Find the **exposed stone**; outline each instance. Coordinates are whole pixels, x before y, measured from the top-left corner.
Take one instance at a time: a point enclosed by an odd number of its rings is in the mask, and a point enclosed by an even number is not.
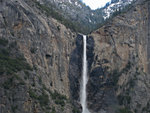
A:
[[[90,76],[88,86],[88,94],[89,108],[97,113],[101,112],[102,108],[106,113],[114,113],[123,107],[130,109],[134,113],[148,113],[148,110],[143,111],[143,107],[144,109],[148,102],[149,104],[150,92],[149,85],[147,84],[150,80],[149,73],[149,65],[148,67],[149,61],[149,50],[148,37],[149,29],[148,25],[149,21],[149,9],[150,5],[148,0],[144,2],[139,0],[128,12],[120,15],[114,18],[108,23],[101,28],[92,33],[91,35],[93,38],[95,43],[94,52],[94,58],[90,72]]]
[[[72,105],[65,100],[61,101],[62,106],[54,102],[60,100],[55,100],[50,96],[53,95],[47,91],[53,92],[57,91],[61,95],[65,95],[69,102],[70,96],[70,82],[68,78],[69,64],[70,58],[70,54],[74,48],[76,33],[72,32],[63,25],[56,20],[50,17],[48,17],[43,14],[39,14],[40,10],[35,7],[29,7],[32,5],[32,1],[28,0],[28,3],[24,0],[18,0],[20,1],[12,0],[7,1],[1,0],[0,2],[0,39],[7,39],[9,42],[9,46],[12,42],[16,42],[15,46],[19,49],[17,51],[21,53],[25,58],[30,66],[35,70],[31,71],[24,71],[18,72],[19,77],[26,83],[20,86],[20,85],[13,87],[10,89],[4,89],[3,84],[8,78],[5,74],[5,76],[1,76],[0,81],[0,112],[3,113],[13,112],[18,113],[37,113],[50,112],[54,111],[58,113],[72,113]],[[43,90],[48,96],[49,100],[47,107],[42,108],[40,101],[42,101],[39,96],[43,94]],[[17,79],[14,84],[20,83]],[[16,52],[12,50],[12,53],[16,55]],[[60,29],[58,30],[57,25]],[[59,110],[62,108],[64,110]],[[6,79],[2,79],[6,77]]]
[[[12,64],[6,72],[2,66],[0,68],[0,113],[45,113],[43,112],[70,113],[81,112],[81,107],[79,98],[82,67],[83,39],[81,34],[77,35],[56,20],[50,17],[48,17],[38,9],[33,1],[29,0],[0,0],[0,58],[7,62],[2,64],[7,68],[7,63]],[[114,113],[121,109],[135,113],[149,113],[150,96],[149,55],[149,46],[150,2],[147,0],[143,1],[139,0],[129,11],[114,18],[108,23],[99,29],[95,31],[87,37],[87,48],[88,70],[89,81],[87,86],[88,100],[88,107],[92,113]],[[4,58],[3,55],[7,55]]]

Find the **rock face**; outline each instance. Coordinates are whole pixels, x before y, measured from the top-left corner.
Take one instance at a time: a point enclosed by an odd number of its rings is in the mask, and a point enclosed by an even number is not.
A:
[[[82,55],[83,51],[83,37],[82,35],[78,35],[76,39],[76,47],[71,54],[70,58],[70,62],[69,66],[70,64],[69,73],[69,78],[71,82],[70,87],[71,96],[74,101],[75,99],[75,101],[77,104],[80,100],[79,101],[80,97],[79,99],[80,95],[80,87],[82,72],[82,57],[83,53]],[[87,37],[87,54],[88,68],[90,69],[93,61],[94,59],[93,60],[94,56],[93,52],[94,50],[94,41],[92,37]]]
[[[128,7],[136,1],[137,0],[111,0],[110,4],[109,2],[108,2],[105,7],[104,6],[102,13],[103,11],[103,15],[104,19],[108,18],[114,14],[112,13],[116,13],[115,12],[120,10],[124,10],[129,9],[126,7]]]
[[[34,0],[35,4],[40,9],[45,13],[50,16],[54,17],[67,27],[77,32],[84,33],[82,34],[87,34],[98,28],[104,21],[104,19],[108,18],[112,16],[114,12],[119,11],[117,10],[122,9],[132,3],[133,0],[120,0],[122,1],[117,0],[113,0],[111,3],[107,3],[105,7],[94,10],[90,9],[91,8],[87,6],[80,0]]]
[[[72,106],[69,102],[70,96],[70,82],[68,78],[70,54],[75,47],[75,42],[76,34],[72,32],[63,25],[58,22],[54,19],[42,14],[40,10],[36,8],[34,2],[27,0],[26,1],[22,0],[1,0],[0,3],[0,47],[6,49],[10,54],[6,60],[2,56],[6,53],[4,50],[0,50],[0,65],[5,67],[1,73],[0,80],[0,112],[3,113],[42,113],[46,112],[61,113],[72,113]],[[18,59],[18,58],[22,59],[17,55],[22,55],[26,60],[32,69],[22,67],[24,61]],[[6,70],[11,70],[11,73],[6,73],[5,74]],[[6,65],[7,62],[9,66]]]
[[[59,20],[64,24],[71,29],[76,31],[77,32],[83,33],[86,34],[90,32],[97,27],[97,24],[101,23],[103,20],[103,18],[101,10],[98,11],[92,10],[87,6],[79,0],[35,0],[35,1],[42,10],[44,9],[45,10],[46,8],[46,12],[50,13],[53,9],[53,13],[51,15]],[[55,11],[55,15],[54,13]]]
[[[150,5],[150,1],[138,1],[127,13],[119,15],[113,19],[108,23],[101,28],[92,33],[91,35],[93,38],[95,43],[94,52],[94,58],[90,72],[90,79],[88,85],[88,98],[89,104],[88,102],[89,107],[93,112],[98,113],[104,113],[102,112],[110,113],[114,113],[118,111],[120,113],[124,111],[128,112],[139,113],[149,113],[150,90],[150,86],[149,81],[150,81],[149,70],[150,70],[149,65],[149,24],[150,20],[149,19],[150,11],[149,9]]]
[[[0,0],[0,113],[80,113],[81,109],[79,97],[82,68],[82,62],[83,44],[82,35],[75,33],[68,29],[57,20],[47,15],[50,10],[43,6],[42,0],[38,0],[41,4],[38,4],[36,0]],[[136,4],[125,13],[114,18],[108,23],[99,29],[91,33],[87,38],[87,48],[88,70],[89,81],[87,86],[88,100],[88,107],[92,113],[150,113],[150,70],[150,65],[149,61],[150,57],[149,43],[150,41],[149,37],[150,29],[150,0],[141,1],[143,0],[138,0]]]

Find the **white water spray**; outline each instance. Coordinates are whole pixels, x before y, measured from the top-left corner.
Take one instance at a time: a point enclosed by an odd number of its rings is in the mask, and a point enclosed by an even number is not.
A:
[[[80,101],[82,108],[82,113],[90,113],[87,107],[86,97],[87,99],[86,90],[86,86],[88,81],[87,72],[87,62],[86,47],[86,37],[87,36],[83,35],[83,63],[82,70],[83,68],[82,73],[82,78],[80,92]]]

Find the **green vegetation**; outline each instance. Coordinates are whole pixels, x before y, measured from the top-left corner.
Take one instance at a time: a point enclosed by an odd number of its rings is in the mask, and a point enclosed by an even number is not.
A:
[[[75,107],[73,107],[72,112],[75,113],[80,113],[80,111]]]
[[[97,25],[96,29],[97,29],[103,26],[109,22],[111,22],[113,18],[119,15],[123,14],[127,12],[132,8],[133,8],[133,5],[135,1],[131,2],[133,3],[127,5],[122,9],[117,10],[108,18],[102,21],[101,23]]]
[[[115,113],[133,113],[127,108],[122,108],[120,109]]]
[[[61,105],[62,107],[66,105],[65,104],[64,100],[61,100],[57,99],[56,98],[55,103]]]
[[[92,30],[90,30],[91,27],[86,25],[84,22],[82,26],[81,21],[80,23],[76,21],[72,21],[72,20],[66,18],[59,12],[62,12],[57,9],[56,8],[55,6],[49,3],[48,6],[40,4],[39,2],[35,2],[36,6],[48,16],[50,16],[54,18],[59,21],[61,21],[59,22],[63,24],[68,28],[69,28],[74,31],[76,32],[80,32],[86,34],[84,33],[88,33]],[[60,28],[61,27],[57,26],[57,30],[60,30]]]
[[[41,76],[37,77],[39,78],[39,84],[42,84],[42,80]]]
[[[12,77],[8,78],[2,85],[4,88],[5,89],[10,89],[15,86],[18,85],[25,85],[24,81],[17,75],[15,74],[13,74]],[[19,83],[18,84],[14,83],[14,81],[15,79],[19,81]]]
[[[0,73],[2,74],[6,72],[7,74],[11,74],[15,72],[17,72],[23,70],[31,70],[33,69],[29,66],[30,65],[25,62],[27,61],[17,58],[13,58],[9,56],[5,55],[7,54],[1,53],[0,54],[0,63],[1,67],[0,68],[1,72]]]
[[[65,100],[67,100],[67,97],[63,95],[62,95],[55,91],[54,93],[50,92],[52,99],[55,100],[55,103],[62,106],[62,107],[65,106]]]
[[[25,80],[29,79],[30,74],[29,71],[25,70],[24,71],[25,75],[24,78]]]
[[[15,40],[13,43],[12,41],[9,45],[9,49],[11,49],[16,48],[17,42]]]
[[[134,87],[136,83],[135,82],[136,79],[130,79],[128,83],[129,87],[132,88]]]
[[[113,80],[114,86],[116,86],[118,81],[119,77],[121,74],[118,70],[114,70],[111,74]]]
[[[55,107],[52,107],[52,112],[50,113],[56,113]]]
[[[44,92],[43,91],[42,95],[39,96],[38,99],[40,103],[41,106],[45,106],[48,105],[49,101],[49,99],[48,95]]]
[[[17,104],[16,106],[11,106],[11,108],[13,112],[14,113],[15,113],[18,108]]]
[[[46,106],[47,106],[49,102],[49,98],[47,94],[43,91],[41,95],[38,96],[35,92],[36,91],[33,91],[30,87],[29,89],[29,93],[30,97],[36,100],[38,100],[41,106],[41,107]]]
[[[131,102],[131,98],[129,94],[129,93],[131,89],[132,88],[133,88],[135,83],[133,79],[130,79],[128,83],[126,85],[130,88],[126,89],[125,89],[124,93],[119,95],[118,98],[119,104],[122,105],[129,105]],[[117,85],[119,78],[122,74],[126,74],[127,73],[131,70],[132,67],[132,63],[129,61],[125,67],[126,68],[124,68],[120,71],[116,70],[112,71],[111,75],[112,77],[113,84],[117,89]]]
[[[99,18],[92,18],[92,20],[96,21],[96,24],[92,23],[89,23],[88,21],[88,17],[86,17],[86,20],[81,19],[81,21],[79,15],[76,15],[77,18],[76,19],[72,19],[71,16],[68,15],[70,14],[62,13],[61,9],[58,9],[55,5],[50,3],[46,4],[41,4],[38,2],[34,1],[35,4],[38,9],[40,9],[42,13],[45,13],[45,15],[50,16],[54,18],[67,27],[76,32],[79,32],[84,34],[88,34],[93,31],[99,28],[108,22],[109,22],[116,16],[126,12],[130,10],[133,6],[133,4],[130,4],[126,6],[122,9],[120,8],[119,12],[117,9],[108,19],[104,20],[103,18],[103,14],[102,10],[103,10],[102,8],[98,10],[95,10],[95,14],[96,12],[98,17],[99,15]],[[58,26],[57,25],[57,30],[60,31],[60,27]],[[71,4],[67,4],[65,5],[69,5]],[[76,10],[78,10],[77,8]],[[133,2],[134,4],[134,1]]]
[[[121,72],[122,73],[126,73],[131,69],[132,65],[132,64],[129,60],[126,66]]]
[[[75,28],[73,24],[71,23],[70,22],[70,21],[64,18],[60,13],[56,11],[55,6],[54,6],[50,4],[48,5],[50,6],[42,5],[38,2],[35,2],[38,8],[42,10],[40,11],[43,11],[47,16],[51,16],[56,19],[58,20],[67,27],[72,28],[74,31],[75,29]]]
[[[30,47],[30,52],[34,54],[35,53],[37,49],[32,47],[31,49]]]
[[[46,87],[43,83],[43,89],[47,90],[50,94],[53,100],[59,99],[62,100],[67,100],[67,97],[64,95],[60,94],[56,91],[53,92],[46,88]]]
[[[63,106],[64,107],[66,102],[64,101],[67,101],[67,97],[64,95],[59,94],[57,91],[53,92],[52,92],[48,89],[47,89],[45,85],[43,85],[43,89],[47,90],[56,104],[60,105],[62,108],[63,110]]]
[[[4,39],[0,39],[0,45],[5,46],[8,44],[8,40]]]
[[[131,100],[131,97],[128,95],[119,95],[118,98],[120,106],[121,105],[125,104],[126,105],[130,104]]]
[[[17,43],[15,42],[9,43],[9,41],[5,39],[0,39],[0,74],[1,76],[5,75],[9,75],[7,79],[7,81],[6,79],[2,85],[5,89],[9,89],[13,87],[15,87],[19,85],[25,85],[25,83],[20,76],[16,74],[18,72],[23,70],[25,71],[29,70],[30,72],[32,69],[29,64],[28,64],[23,56],[18,52],[17,47]],[[14,82],[14,80],[16,80],[19,82]]]
[[[0,48],[0,75],[4,74],[5,72],[7,75],[15,73],[22,70],[32,70],[32,69],[28,63],[26,62],[25,58],[20,55],[21,56],[17,57],[10,55],[11,51],[12,50],[6,47],[8,43],[8,41],[4,39],[0,39],[0,45],[2,46],[4,46]]]
[[[10,89],[11,88],[13,84],[13,79],[15,78],[11,77],[13,78],[10,78],[6,81],[3,83],[3,87],[6,89]]]
[[[33,91],[30,87],[29,89],[29,93],[30,97],[34,99],[38,99],[38,97],[35,93],[35,91]]]
[[[144,112],[149,113],[150,111],[150,99],[147,104],[142,110],[143,112],[146,111]]]
[[[67,100],[67,97],[58,93],[56,90],[53,94],[52,92],[51,95],[52,99],[58,99],[63,100]]]
[[[124,68],[120,71],[116,70],[118,69],[111,71],[113,72],[109,74],[111,74],[114,85],[115,86],[116,86],[120,76],[124,73],[126,73],[131,69],[132,65],[130,61],[128,61],[128,62],[125,68]]]

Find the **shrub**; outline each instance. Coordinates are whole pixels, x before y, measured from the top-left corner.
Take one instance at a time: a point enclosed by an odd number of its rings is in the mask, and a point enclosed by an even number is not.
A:
[[[119,95],[118,98],[120,106],[121,105],[126,104],[130,104],[131,100],[131,97],[128,95],[123,96],[125,95]]]
[[[38,99],[38,97],[32,89],[29,89],[29,93],[30,97],[34,99]]]
[[[84,31],[89,29],[88,28],[88,27],[83,28],[82,26],[82,30],[80,26],[82,25],[78,22],[72,22],[71,20],[67,19],[61,14],[57,10],[52,4],[47,4],[50,6],[43,5],[38,2],[35,2],[35,3],[40,10],[44,12],[47,16],[51,16],[62,23],[63,24],[68,28],[69,28],[74,31],[79,31],[85,33]],[[60,30],[60,27],[57,26],[57,29]]]
[[[32,69],[28,63],[27,63],[25,59],[20,53],[16,53],[12,55],[11,55],[14,50],[16,50],[13,48],[15,48],[17,44],[16,42],[12,42],[12,44],[11,42],[8,49],[8,47],[4,47],[0,48],[0,75],[4,74],[5,72],[8,75],[13,74],[19,71],[24,70],[32,70]],[[0,45],[6,46],[8,44],[8,40],[2,39],[0,39]]]
[[[112,73],[113,81],[114,85],[118,85],[117,84],[120,74],[120,72],[118,70],[114,70]]]
[[[8,44],[8,40],[4,39],[0,39],[0,45],[5,46]]]
[[[39,84],[42,84],[42,79],[40,75],[39,78]]]
[[[11,89],[9,88],[15,87],[19,85],[25,85],[25,82],[21,79],[19,75],[15,74],[12,74],[12,77],[8,78],[3,84],[2,86],[6,89]],[[18,81],[16,85],[16,82],[14,82],[14,79]]]
[[[60,99],[62,100],[59,99],[57,99],[56,98],[55,103],[61,105],[62,107],[66,105],[65,104],[64,100]]]
[[[39,96],[38,99],[40,103],[41,106],[45,106],[48,105],[49,101],[49,99],[48,95],[44,92],[43,91],[42,95]]]
[[[0,53],[7,56],[9,55],[9,49],[7,49],[1,48]]]
[[[25,59],[21,57],[13,58],[10,56],[9,57],[9,53],[7,49],[0,49],[0,67],[1,65],[0,70],[1,68],[0,74],[6,73],[7,74],[12,74],[19,71],[24,70],[32,70],[32,69],[29,64],[25,61]]]
[[[52,107],[52,112],[50,113],[56,113],[55,107]]]
[[[75,113],[79,113],[81,112],[77,109],[79,108],[73,107],[72,112]]]
[[[15,48],[17,44],[17,42],[15,41],[13,42],[11,42],[9,46],[10,49]]]
[[[118,69],[113,70],[110,74],[112,76],[113,84],[115,87],[117,85],[119,78],[123,73],[127,73],[132,67],[132,63],[129,61],[126,66],[125,68],[124,68],[120,71],[116,70]]]
[[[37,49],[32,47],[30,50],[30,52],[34,54],[35,53]]]
[[[149,113],[150,111],[150,99],[147,104],[142,110],[142,111],[146,111],[144,112]]]
[[[29,90],[29,94],[31,98],[38,100],[41,106],[44,107],[42,106],[47,106],[49,102],[49,98],[47,94],[46,94],[43,90],[42,95],[38,96],[35,92],[36,91],[33,91],[30,87]]]
[[[26,70],[24,71],[25,75],[25,78],[28,79],[30,75],[30,73]]]
[[[6,89],[10,89],[13,85],[13,79],[15,78],[11,77],[13,78],[10,78],[6,81],[4,82],[3,87]]]
[[[56,104],[58,104],[62,106],[62,107],[65,106],[65,100],[67,100],[67,97],[63,95],[62,95],[55,91],[56,92],[52,93],[51,94],[52,99],[54,99]]]
[[[59,94],[56,90],[53,94],[52,92],[51,95],[52,99],[58,99],[63,100],[67,100],[67,97],[64,95]]]
[[[65,105],[65,100],[67,100],[67,97],[64,95],[59,94],[57,91],[53,92],[52,93],[49,89],[48,90],[44,84],[43,85],[43,89],[47,90],[50,94],[52,98],[55,102],[57,104],[61,105],[63,108]]]
[[[11,108],[13,112],[14,113],[15,113],[18,108],[17,104],[16,106],[11,106]]]
[[[133,113],[127,108],[122,108],[118,110],[117,113]]]

